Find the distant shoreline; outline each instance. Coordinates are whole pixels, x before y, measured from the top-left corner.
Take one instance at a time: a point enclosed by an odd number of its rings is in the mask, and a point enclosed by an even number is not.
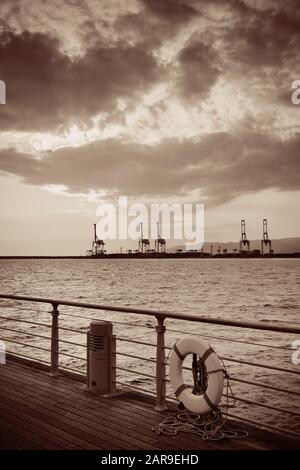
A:
[[[249,254],[251,255],[242,254],[244,255],[237,254],[211,255],[207,253],[175,253],[141,254],[114,253],[95,256],[89,256],[81,255],[83,256],[74,255],[66,256],[68,255],[54,256],[47,255],[35,256],[18,256],[14,255],[6,256],[0,256],[0,260],[6,260],[19,259],[23,260],[36,259],[75,259],[86,260],[99,259],[103,260],[108,259],[189,259],[193,258],[202,259],[248,259],[285,258],[300,258],[300,251],[295,253],[278,253],[270,255],[257,255]]]

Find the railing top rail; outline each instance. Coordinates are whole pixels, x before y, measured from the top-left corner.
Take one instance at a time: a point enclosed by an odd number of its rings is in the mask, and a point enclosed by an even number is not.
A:
[[[187,314],[149,309],[134,308],[128,307],[124,307],[117,305],[106,305],[80,302],[68,301],[57,299],[52,299],[6,294],[0,294],[0,298],[15,300],[27,301],[45,303],[49,303],[56,307],[60,305],[70,306],[90,309],[94,309],[106,311],[112,311],[116,312],[138,314],[151,316],[162,319],[167,318],[196,322],[244,328],[294,334],[300,334],[300,326],[291,326],[284,324],[279,324],[259,322],[254,322],[234,320],[202,316],[194,314]]]

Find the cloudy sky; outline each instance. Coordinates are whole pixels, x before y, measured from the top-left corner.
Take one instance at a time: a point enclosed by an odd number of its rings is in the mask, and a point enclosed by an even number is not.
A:
[[[261,218],[268,217],[270,236],[274,238],[299,236],[299,194],[300,107],[291,104],[291,82],[300,78],[300,6],[297,0],[58,0],[0,0],[0,79],[5,81],[7,89],[7,105],[0,105],[0,254],[83,254],[89,246],[98,202],[114,200],[120,195],[127,195],[134,201],[190,201],[205,202],[206,211],[205,228],[206,241],[233,241],[238,239],[240,219],[246,218],[249,238],[261,238]]]

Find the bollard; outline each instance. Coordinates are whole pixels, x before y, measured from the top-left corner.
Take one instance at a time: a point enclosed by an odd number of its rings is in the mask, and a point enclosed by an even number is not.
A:
[[[90,391],[106,394],[111,394],[116,392],[116,355],[115,338],[113,335],[113,326],[111,322],[105,321],[91,321],[87,339],[87,386]]]

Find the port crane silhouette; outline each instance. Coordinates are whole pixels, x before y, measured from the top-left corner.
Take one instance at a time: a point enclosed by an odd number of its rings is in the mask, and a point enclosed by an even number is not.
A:
[[[264,255],[264,247],[269,247],[269,254],[272,254],[272,244],[271,240],[268,235],[267,226],[267,219],[263,219],[263,237],[261,241],[261,254]]]
[[[96,224],[94,224],[94,240],[92,244],[92,254],[95,255],[103,254],[105,251],[104,249],[105,243],[103,240],[98,238],[97,235],[96,228]]]
[[[140,253],[144,253],[148,250],[150,246],[150,242],[149,239],[145,238],[144,239],[143,232],[143,223],[141,223],[140,226],[140,232],[141,236],[139,240],[139,251]]]
[[[241,219],[241,230],[240,249],[240,254],[243,254],[244,251],[246,251],[248,255],[250,252],[250,242],[247,238],[246,231],[246,226],[244,218],[242,221]],[[246,250],[242,249],[246,246]]]
[[[165,253],[166,245],[166,241],[165,239],[161,237],[159,227],[159,222],[157,222],[157,238],[155,241],[155,251],[158,253]]]

